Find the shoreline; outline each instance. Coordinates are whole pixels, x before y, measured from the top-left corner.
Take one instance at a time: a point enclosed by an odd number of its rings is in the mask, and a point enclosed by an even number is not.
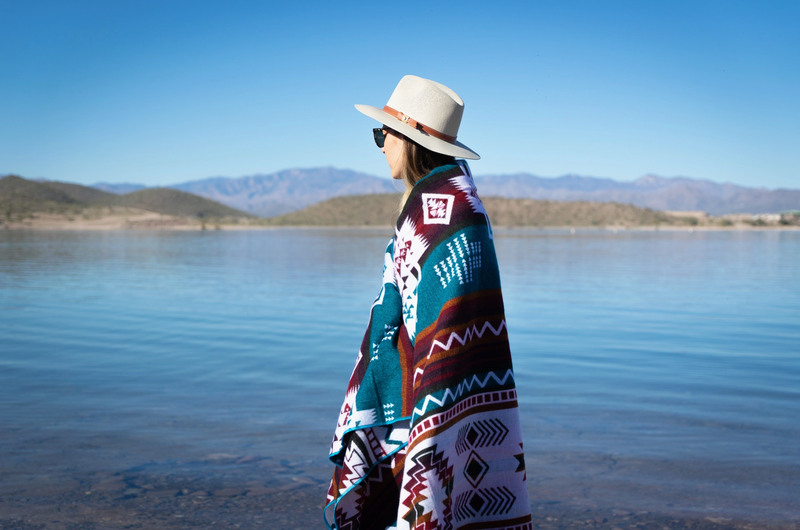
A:
[[[275,461],[267,460],[246,462],[247,458],[217,460],[215,464],[220,469],[214,474],[200,474],[188,464],[181,469],[157,470],[146,464],[123,470],[73,475],[54,481],[52,477],[33,477],[25,484],[7,484],[0,489],[0,527],[18,530],[66,530],[74,528],[102,528],[106,529],[145,528],[156,530],[180,528],[236,528],[240,530],[257,529],[323,528],[322,514],[327,486],[326,481],[286,468],[294,476],[277,479],[268,477],[264,470],[278,471]],[[573,530],[581,528],[601,530],[796,530],[800,524],[797,520],[739,517],[713,510],[706,512],[665,511],[637,508],[623,499],[610,505],[600,506],[590,501],[571,500],[531,486],[529,497],[535,530]]]
[[[36,217],[10,223],[0,220],[0,230],[29,231],[120,231],[138,230],[159,231],[235,231],[289,229],[330,229],[341,230],[364,229],[392,229],[393,225],[275,225],[221,222],[213,220],[205,221],[199,219],[167,215],[141,210],[127,209],[132,210],[112,215],[98,216],[73,216],[53,214],[40,214]],[[555,226],[513,225],[493,225],[494,229],[502,232],[522,230],[587,231],[597,232],[604,231],[655,232],[659,231],[678,232],[779,231],[800,231],[800,226],[780,225],[755,226],[743,223],[730,226],[700,225],[691,226],[681,225],[647,225],[637,226],[615,225],[591,226],[567,225]]]

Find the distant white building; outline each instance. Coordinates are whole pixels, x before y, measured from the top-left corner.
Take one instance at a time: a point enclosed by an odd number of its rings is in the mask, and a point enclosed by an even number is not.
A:
[[[752,215],[752,221],[762,221],[766,223],[776,223],[780,222],[781,218],[781,214],[775,214],[769,213],[771,214],[756,214]]]

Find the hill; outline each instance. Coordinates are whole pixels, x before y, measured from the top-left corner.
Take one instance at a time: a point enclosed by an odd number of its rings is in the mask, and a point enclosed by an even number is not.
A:
[[[399,194],[382,194],[378,195],[359,195],[333,198],[308,207],[302,210],[279,216],[261,220],[259,224],[267,226],[392,226],[398,215]]]
[[[59,213],[76,212],[87,208],[118,207],[130,207],[162,214],[181,217],[211,218],[232,217],[240,218],[254,216],[190,193],[167,188],[150,188],[123,195],[118,195],[93,188],[75,184],[51,181],[36,182],[17,176],[6,176],[0,180],[0,211],[8,220],[15,216],[26,216],[36,213]]]
[[[250,214],[193,194],[169,188],[149,188],[119,196],[119,205],[138,208],[154,212],[170,215],[202,218],[219,217],[255,217]]]
[[[575,227],[602,226],[650,226],[662,224],[681,224],[681,219],[647,208],[641,208],[627,204],[579,201],[573,202],[524,199],[513,199],[497,197],[488,197],[482,201],[494,226],[525,226],[548,227],[564,226]]]
[[[118,195],[90,187],[70,183],[55,181],[42,181],[46,186],[60,191],[82,204],[96,206],[112,206],[119,205],[120,199]]]
[[[544,227],[567,226],[573,227],[596,226],[651,226],[661,224],[682,224],[684,220],[664,213],[624,204],[608,203],[544,201],[526,199],[515,199],[488,197],[483,202],[494,226],[529,226]],[[259,221],[259,223],[268,226],[392,226],[397,218],[399,194],[383,194],[334,198],[296,212]]]
[[[60,213],[85,206],[83,202],[56,188],[38,182],[30,181],[16,175],[10,175],[0,179],[0,211],[7,219],[14,215],[27,215],[33,212],[41,212]]]

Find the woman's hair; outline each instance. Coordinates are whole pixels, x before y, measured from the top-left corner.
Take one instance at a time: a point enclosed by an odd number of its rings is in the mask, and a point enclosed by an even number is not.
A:
[[[434,169],[440,166],[450,164],[455,164],[455,157],[434,152],[420,145],[403,135],[398,135],[403,139],[402,168],[402,179],[405,184],[406,189],[402,196],[399,207],[402,210],[415,183],[425,177]]]

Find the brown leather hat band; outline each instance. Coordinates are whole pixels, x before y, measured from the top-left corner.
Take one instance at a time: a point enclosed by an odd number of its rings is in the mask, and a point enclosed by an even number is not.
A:
[[[383,111],[418,130],[422,131],[434,137],[452,144],[456,143],[456,137],[447,135],[416,121],[403,113],[388,106],[384,106]]]

